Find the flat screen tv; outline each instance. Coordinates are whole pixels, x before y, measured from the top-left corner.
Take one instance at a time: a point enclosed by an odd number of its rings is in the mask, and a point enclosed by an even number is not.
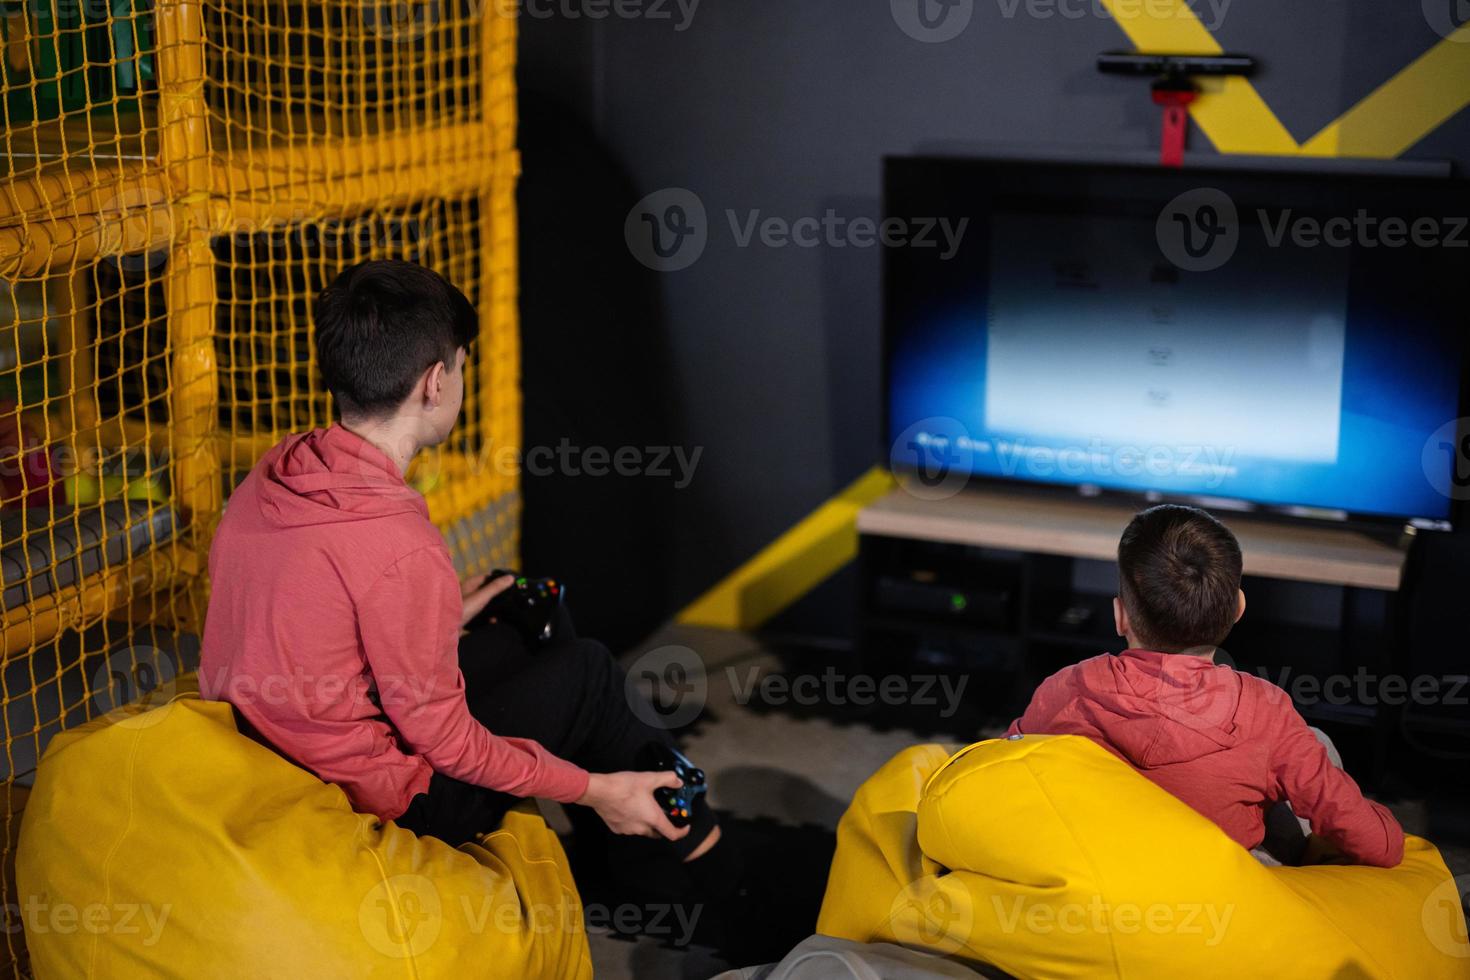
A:
[[[1273,511],[1305,518],[1449,525],[1457,500],[1470,496],[1470,437],[1462,422],[1470,280],[1470,200],[1462,183],[1443,178],[932,158],[891,158],[885,161],[884,247],[886,440],[891,465],[941,492],[972,481],[1003,480]]]

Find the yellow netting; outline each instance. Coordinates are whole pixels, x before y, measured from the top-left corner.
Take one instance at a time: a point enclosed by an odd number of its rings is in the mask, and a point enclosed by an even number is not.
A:
[[[4,145],[0,189],[0,563],[3,567],[3,879],[7,970],[25,971],[11,868],[23,794],[47,739],[194,665],[207,588],[203,573],[211,534],[231,489],[262,451],[286,433],[328,422],[332,410],[311,356],[310,309],[315,293],[343,267],[366,257],[401,256],[435,267],[457,283],[481,310],[482,333],[472,357],[464,423],[451,441],[412,473],[466,571],[512,563],[518,514],[513,456],[520,426],[515,309],[513,20],[484,0],[0,0],[0,108]]]

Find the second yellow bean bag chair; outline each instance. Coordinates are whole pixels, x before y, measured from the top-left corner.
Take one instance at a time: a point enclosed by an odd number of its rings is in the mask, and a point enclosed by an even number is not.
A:
[[[591,977],[591,966],[578,898],[562,848],[533,807],[517,809],[479,843],[456,849],[353,811],[344,793],[237,732],[231,707],[186,694],[150,711],[125,710],[56,736],[42,761],[23,820],[17,862],[20,911],[35,975],[40,978],[356,978]]]
[[[1308,978],[1461,978],[1470,976],[1470,950],[1455,882],[1432,844],[1410,836],[1403,863],[1395,869],[1337,866],[1266,868],[1206,819],[1085,737],[1027,736],[978,743],[953,755],[939,746],[919,746],[898,755],[863,785],[839,825],[837,849],[817,929],[822,934],[865,942],[895,942],[997,967],[1020,978],[1174,978],[1286,976]]]

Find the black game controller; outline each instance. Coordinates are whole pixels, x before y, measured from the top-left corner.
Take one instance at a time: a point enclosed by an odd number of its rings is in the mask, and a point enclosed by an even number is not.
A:
[[[519,631],[528,644],[534,646],[548,641],[554,636],[559,610],[565,594],[565,587],[554,578],[529,579],[514,571],[498,570],[491,572],[490,582],[505,576],[514,576],[515,584],[492,599],[476,621],[481,621],[492,618]]]
[[[684,782],[680,788],[661,787],[653,791],[654,798],[670,821],[677,829],[689,826],[695,802],[707,789],[705,773],[677,750],[657,742],[651,742],[643,749],[638,760],[641,768],[647,771],[672,771]]]

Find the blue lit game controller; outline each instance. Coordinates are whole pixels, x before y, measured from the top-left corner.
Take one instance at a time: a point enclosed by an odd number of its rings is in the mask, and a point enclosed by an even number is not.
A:
[[[678,828],[689,827],[695,802],[707,789],[705,773],[678,751],[661,743],[653,742],[646,746],[639,758],[640,767],[647,771],[672,771],[684,782],[680,788],[662,787],[655,790],[653,796],[671,823]]]

